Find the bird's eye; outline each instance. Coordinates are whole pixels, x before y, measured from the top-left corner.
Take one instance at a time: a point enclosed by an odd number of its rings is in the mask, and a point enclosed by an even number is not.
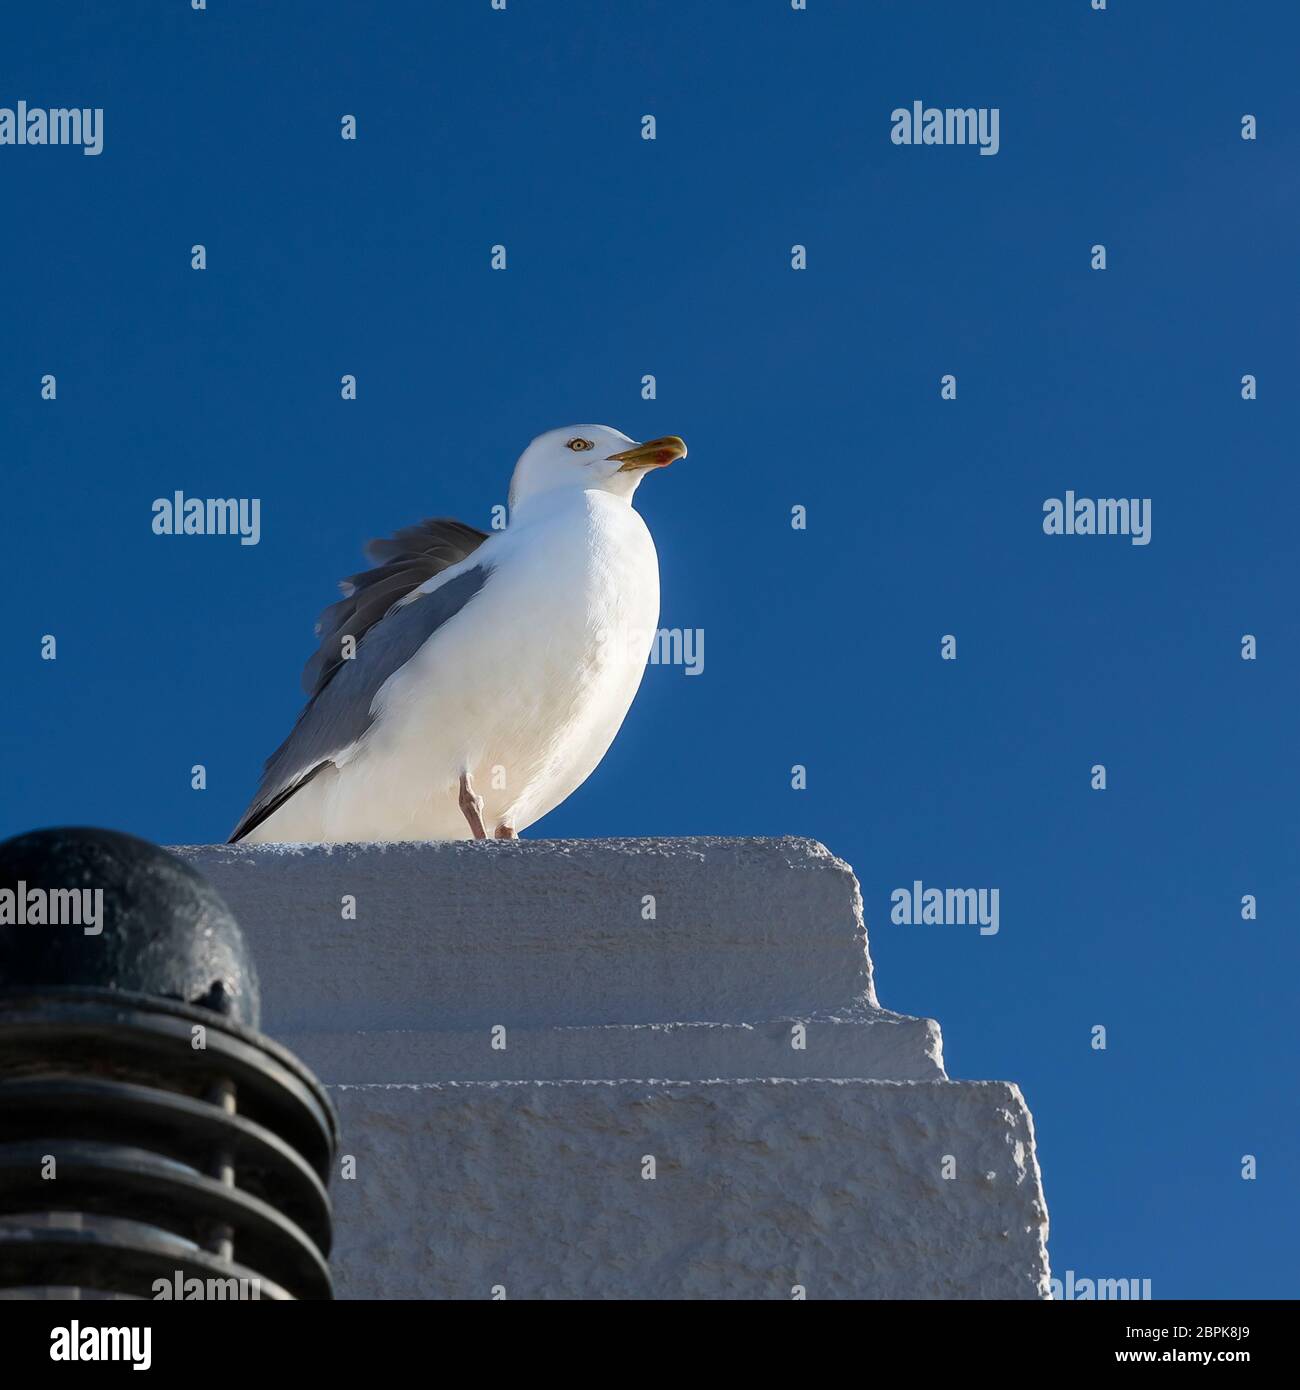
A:
[[[575,437],[567,442],[567,447],[574,452],[580,452],[592,449],[594,446],[593,442],[579,437]]]

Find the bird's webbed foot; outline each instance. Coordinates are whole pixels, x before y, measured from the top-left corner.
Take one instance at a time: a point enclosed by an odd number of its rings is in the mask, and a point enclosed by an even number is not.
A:
[[[459,793],[459,806],[469,825],[474,839],[487,839],[487,833],[483,817],[484,802],[482,797],[476,794],[468,771],[461,773]]]

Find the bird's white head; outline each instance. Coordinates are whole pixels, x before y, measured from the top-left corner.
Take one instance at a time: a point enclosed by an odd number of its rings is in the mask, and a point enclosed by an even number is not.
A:
[[[579,491],[601,490],[629,501],[643,477],[652,469],[662,467],[687,454],[686,444],[677,436],[665,436],[640,444],[612,427],[596,425],[574,425],[549,431],[535,438],[517,461],[510,487],[509,504],[512,512],[529,499],[563,489]]]

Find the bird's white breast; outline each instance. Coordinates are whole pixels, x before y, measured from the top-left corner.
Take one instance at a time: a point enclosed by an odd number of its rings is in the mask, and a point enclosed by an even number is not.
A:
[[[485,587],[378,693],[374,724],[336,776],[319,789],[326,839],[463,837],[469,832],[454,795],[462,769],[470,770],[490,830],[503,819],[520,831],[558,804],[592,772],[620,727],[642,677],[659,618],[658,560],[646,525],[626,501],[593,489],[534,499],[525,518],[483,544],[468,563],[492,565]]]

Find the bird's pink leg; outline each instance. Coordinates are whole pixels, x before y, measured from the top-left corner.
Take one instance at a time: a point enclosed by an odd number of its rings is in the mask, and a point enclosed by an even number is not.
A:
[[[496,829],[495,834],[495,838],[501,840],[516,840],[518,837],[516,831],[506,823],[502,822]]]
[[[486,839],[487,833],[482,814],[484,805],[483,798],[475,793],[467,770],[461,773],[459,795],[459,806],[467,821],[475,839]]]

